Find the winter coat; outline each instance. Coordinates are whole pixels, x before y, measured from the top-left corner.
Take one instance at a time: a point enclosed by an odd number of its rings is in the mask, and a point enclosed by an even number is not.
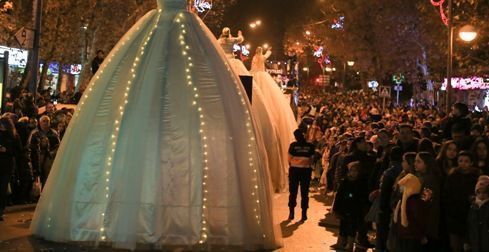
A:
[[[468,217],[467,236],[469,244],[472,248],[472,252],[478,252],[489,251],[489,202],[487,202],[479,208],[476,204],[472,205],[469,211]]]
[[[452,129],[455,124],[457,124],[464,128],[466,135],[470,135],[470,131],[472,124],[470,119],[466,117],[452,117],[450,118],[449,118],[445,125],[443,132],[443,137],[446,139],[452,139]]]
[[[6,148],[6,152],[0,152],[0,175],[10,175],[14,172],[15,158],[21,153],[22,149],[21,140],[17,134],[14,138],[6,131],[0,131],[0,146]]]
[[[346,175],[348,168],[347,168],[349,163],[357,161],[360,162],[359,178],[362,179],[369,179],[372,173],[375,168],[375,157],[370,156],[365,152],[358,151],[354,151],[346,155],[340,165],[340,171],[342,176],[339,178],[343,179]]]
[[[394,224],[398,230],[398,234],[400,239],[413,239],[420,240],[425,237],[426,233],[427,216],[426,215],[426,203],[420,198],[420,194],[416,194],[409,197],[407,201],[406,207],[406,211],[408,223],[407,227],[403,226],[399,220]],[[400,220],[401,218],[401,213],[399,210],[397,219]]]
[[[474,168],[468,171],[463,171],[456,167],[448,176],[445,182],[443,196],[443,204],[445,207],[447,229],[448,233],[463,236],[465,232],[467,216],[470,208],[471,198],[473,196],[475,187],[479,176],[479,171]]]
[[[428,237],[437,239],[439,236],[439,229],[441,213],[440,209],[441,201],[441,179],[436,177],[434,174],[416,174],[422,182],[422,188],[427,190],[431,190],[432,194],[430,199],[427,204],[427,223],[426,232]]]
[[[48,173],[54,160],[56,153],[60,143],[59,135],[55,130],[51,129],[47,132],[43,132],[42,130],[36,130],[32,131],[28,141],[28,145],[33,171],[35,175],[39,175],[43,172]]]
[[[391,199],[395,182],[402,170],[402,164],[399,162],[392,162],[391,167],[384,172],[382,178],[380,192],[380,212],[387,214],[391,214],[392,210],[391,203]]]
[[[368,210],[369,204],[369,200],[368,198],[369,194],[366,188],[368,185],[368,180],[364,179],[350,180],[348,178],[341,181],[335,199],[333,207],[333,212],[341,218],[351,218],[358,217],[363,218],[362,214],[365,215]]]

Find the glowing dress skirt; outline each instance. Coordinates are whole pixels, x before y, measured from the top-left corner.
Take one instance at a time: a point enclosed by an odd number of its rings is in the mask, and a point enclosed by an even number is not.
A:
[[[66,133],[34,215],[31,227],[33,234],[48,240],[60,242],[104,242],[114,247],[134,249],[143,244],[156,248],[180,246],[191,249],[195,246],[218,246],[247,249],[276,248],[280,243],[280,231],[273,225],[271,189],[263,140],[250,113],[251,108],[239,80],[227,65],[224,53],[211,33],[197,16],[185,10],[185,0],[158,0],[159,10],[151,11],[135,24],[112,50],[88,86]]]

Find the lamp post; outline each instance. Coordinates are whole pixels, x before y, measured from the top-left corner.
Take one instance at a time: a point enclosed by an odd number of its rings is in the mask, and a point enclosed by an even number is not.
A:
[[[453,33],[454,35],[453,12],[453,0],[448,0],[448,8],[447,12],[448,24],[448,46],[447,69],[447,83],[446,92],[447,90],[446,99],[446,113],[448,114],[451,109],[451,98],[453,90],[452,87],[452,77],[453,55],[454,40]],[[459,37],[464,41],[469,42],[475,39],[477,35],[474,27],[470,25],[465,25],[460,29],[459,33]]]
[[[354,61],[346,61],[344,62],[343,77],[343,84],[346,89],[346,78],[347,64],[349,67],[353,67],[355,63]]]
[[[36,0],[34,5],[35,13],[34,20],[35,28],[32,55],[32,60],[31,65],[32,75],[31,79],[29,83],[29,91],[32,92],[35,98],[37,97],[38,80],[39,66],[39,62],[40,40],[41,30],[42,14],[43,0]],[[47,61],[45,64],[49,64]]]

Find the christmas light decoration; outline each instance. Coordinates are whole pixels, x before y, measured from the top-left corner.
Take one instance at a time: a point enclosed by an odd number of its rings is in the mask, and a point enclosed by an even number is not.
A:
[[[205,10],[210,10],[212,7],[212,3],[208,2],[205,0],[195,0],[194,2],[194,6],[196,10],[200,13],[207,11]]]
[[[392,76],[392,80],[395,84],[396,82],[396,85],[399,85],[405,81],[405,79],[404,75],[400,74],[395,74]]]
[[[377,88],[379,85],[379,83],[375,80],[370,81],[368,83],[368,87],[374,90],[377,90]]]
[[[443,6],[445,0],[440,0],[437,2],[434,0],[430,0],[432,5],[436,7],[439,7],[439,10],[441,18],[444,24],[448,26],[448,18],[445,13]]]
[[[321,67],[323,70],[324,66],[325,65],[330,65],[331,63],[331,62],[328,55],[324,55],[324,48],[321,46],[317,47],[316,46],[313,52],[314,57],[318,58],[317,62]]]
[[[342,30],[344,26],[344,21],[345,17],[344,16],[340,16],[338,19],[334,19],[333,22],[333,24],[331,26],[332,29],[338,30]]]
[[[451,82],[452,88],[462,90],[484,89],[489,89],[489,78],[486,78],[474,76],[472,77],[464,78],[456,77],[452,78]],[[443,84],[442,82],[441,90],[446,90],[447,84],[447,79],[445,78]]]

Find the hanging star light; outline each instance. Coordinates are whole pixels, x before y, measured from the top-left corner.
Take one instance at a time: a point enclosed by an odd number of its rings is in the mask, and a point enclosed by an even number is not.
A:
[[[332,29],[338,30],[342,30],[344,26],[344,22],[345,18],[344,16],[340,16],[340,17],[336,19],[336,17],[333,21],[333,24],[331,26]]]
[[[430,0],[432,5],[439,8],[440,15],[442,20],[445,25],[448,25],[448,18],[445,13],[443,6],[445,0],[440,0],[437,2],[434,0]]]
[[[208,2],[205,0],[194,0],[194,6],[199,13],[205,12],[206,10],[210,10],[212,7],[212,3]]]
[[[331,62],[329,58],[329,56],[324,54],[324,47],[321,46],[317,47],[315,45],[313,53],[314,57],[318,58],[317,63],[322,67],[320,68],[324,68],[324,64],[328,65],[332,63]]]

